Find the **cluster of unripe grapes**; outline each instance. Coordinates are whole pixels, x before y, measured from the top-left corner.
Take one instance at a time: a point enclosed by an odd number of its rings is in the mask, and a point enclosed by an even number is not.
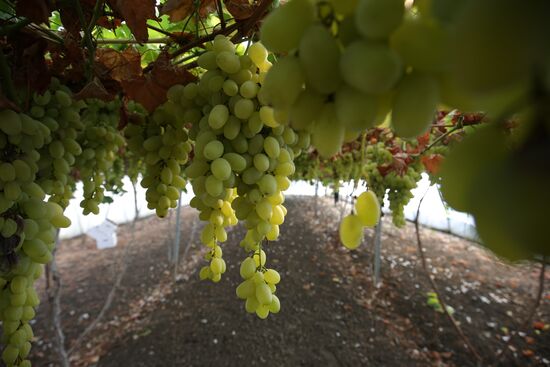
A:
[[[184,172],[191,182],[195,196],[189,204],[199,210],[201,219],[208,222],[201,233],[201,241],[211,249],[206,256],[211,263],[200,270],[201,278],[218,282],[225,270],[220,243],[227,241],[226,227],[236,224],[238,220],[244,220],[247,232],[240,245],[249,253],[260,253],[262,241],[275,241],[279,235],[279,227],[284,221],[286,210],[283,205],[284,199],[282,192],[288,188],[290,183],[288,177],[294,173],[293,158],[309,145],[309,132],[296,133],[289,125],[279,123],[278,118],[264,96],[263,77],[272,64],[267,60],[268,54],[262,44],[252,44],[246,54],[241,54],[228,38],[218,35],[207,47],[207,51],[199,57],[198,64],[207,71],[200,77],[199,82],[173,87],[169,92],[170,102],[181,108],[184,123],[191,124],[190,137],[194,142],[193,160]],[[267,317],[262,308],[258,316]]]
[[[260,249],[252,256],[247,258],[241,263],[240,270],[240,274],[244,281],[240,283],[235,292],[239,298],[245,300],[245,308],[247,312],[254,313],[263,320],[271,313],[278,313],[280,310],[280,302],[278,297],[274,294],[276,290],[276,286],[280,281],[280,275],[276,270],[265,268],[265,253]]]
[[[184,125],[184,113],[179,103],[180,95],[172,91],[168,96],[168,101],[158,108],[149,116],[135,114],[137,120],[127,125],[125,129],[125,134],[128,144],[128,149],[134,157],[141,157],[145,166],[145,170],[141,184],[146,189],[146,198],[149,209],[155,209],[158,217],[165,217],[168,213],[168,209],[176,207],[181,191],[185,188],[186,182],[183,173],[182,166],[187,163],[192,146],[188,140],[188,133]]]
[[[83,184],[84,197],[80,204],[85,215],[90,213],[99,214],[99,206],[103,201],[109,177],[111,178],[115,161],[121,161],[120,150],[125,144],[124,137],[118,129],[120,104],[118,100],[108,102],[95,99],[86,101],[86,106],[82,113],[83,130],[79,137],[79,142],[83,152],[77,159],[76,166],[79,172],[79,177]]]
[[[26,359],[30,351],[33,334],[29,321],[34,318],[35,313],[34,308],[40,302],[34,288],[34,281],[42,275],[42,265],[50,261],[56,240],[57,229],[70,226],[70,220],[63,215],[63,208],[54,201],[54,195],[47,201],[44,186],[48,189],[53,188],[48,179],[38,180],[39,169],[45,169],[47,161],[58,183],[57,199],[65,195],[62,190],[68,181],[60,177],[69,173],[67,159],[71,160],[71,155],[64,153],[66,147],[67,151],[77,153],[77,149],[73,147],[74,140],[72,133],[68,136],[52,130],[50,126],[34,118],[42,119],[56,114],[66,121],[77,122],[78,114],[72,115],[75,110],[71,109],[71,96],[58,89],[55,94],[41,100],[32,110],[33,116],[8,110],[0,110],[0,143],[2,151],[0,159],[0,317],[3,327],[1,343],[6,347],[2,353],[2,360],[8,366],[30,366],[30,361]],[[53,111],[51,98],[55,98],[59,111]]]
[[[404,208],[413,197],[411,190],[417,187],[417,182],[421,179],[422,165],[419,160],[415,160],[402,169],[404,171],[399,173],[392,171],[382,174],[380,167],[388,166],[392,164],[394,159],[393,155],[384,141],[380,141],[375,144],[367,146],[365,154],[365,163],[362,165],[363,175],[368,183],[369,187],[378,197],[381,202],[387,196],[392,217],[392,222],[399,227],[405,225],[405,221]]]
[[[280,115],[287,116],[293,128],[312,131],[312,144],[323,156],[328,157],[338,152],[343,142],[356,137],[361,131],[383,122],[387,114],[392,110],[392,126],[398,135],[405,138],[413,137],[425,131],[431,123],[440,99],[438,82],[435,74],[445,68],[446,59],[437,54],[438,50],[410,58],[411,50],[419,42],[425,42],[426,37],[438,38],[443,29],[418,15],[406,16],[404,1],[398,0],[320,1],[306,0],[291,0],[271,13],[265,20],[261,29],[261,41],[270,51],[288,54],[278,60],[266,75],[265,85],[267,98]],[[437,48],[440,43],[434,43],[432,47]]]
[[[37,181],[54,202],[59,203],[62,207],[66,207],[73,195],[75,182],[71,172],[76,163],[77,158],[81,155],[82,149],[78,140],[84,127],[79,114],[86,104],[82,101],[75,101],[72,97],[70,90],[56,79],[52,79],[49,88],[42,94],[34,94],[29,114],[49,129],[49,135],[40,151],[40,158],[38,163],[39,171],[37,175]]]

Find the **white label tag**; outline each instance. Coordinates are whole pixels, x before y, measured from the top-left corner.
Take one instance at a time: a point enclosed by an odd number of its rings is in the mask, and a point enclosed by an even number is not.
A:
[[[88,230],[87,235],[88,235],[96,240],[96,245],[99,250],[103,249],[112,248],[117,245],[117,236],[116,231],[117,227],[116,223],[107,220],[102,223]]]

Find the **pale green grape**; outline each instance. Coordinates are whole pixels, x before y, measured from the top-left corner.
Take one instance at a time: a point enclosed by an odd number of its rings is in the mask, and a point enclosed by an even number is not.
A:
[[[342,15],[348,15],[353,13],[357,5],[358,1],[359,0],[330,0],[330,2],[335,12],[336,12]]]
[[[248,50],[248,55],[253,62],[257,66],[264,64],[267,59],[268,55],[268,52],[261,42],[257,42],[252,44],[251,44]]]
[[[302,89],[305,79],[303,70],[298,59],[294,57],[283,57],[270,69],[265,78],[263,86],[267,92],[268,98],[275,107],[285,109],[291,107],[298,97]]]
[[[385,45],[364,41],[356,41],[349,45],[342,54],[340,65],[340,71],[346,83],[365,93],[379,94],[384,93],[393,88],[401,76],[402,72],[402,63],[397,53]]]
[[[378,110],[377,98],[371,95],[359,91],[351,87],[344,85],[339,89],[335,95],[335,103],[336,115],[339,122],[344,125],[347,131],[361,131],[374,125]]]
[[[312,143],[322,157],[330,157],[338,152],[344,140],[345,127],[339,123],[336,114],[334,103],[329,103],[324,106],[316,123],[312,135]]]
[[[256,289],[255,294],[256,298],[260,304],[261,305],[269,305],[272,301],[272,293],[270,289],[266,283],[262,281],[261,283],[256,285]]]
[[[216,62],[219,67],[225,72],[229,74],[233,74],[238,72],[241,69],[239,57],[232,52],[226,51],[221,51],[216,56]]]
[[[222,158],[217,158],[211,163],[211,167],[210,168],[214,177],[221,181],[224,181],[230,177],[231,173],[231,166],[228,162],[228,161]]]
[[[254,102],[251,100],[246,98],[242,98],[244,99],[241,99],[235,104],[234,109],[235,116],[241,119],[247,119],[251,116],[254,111]]]
[[[266,155],[259,153],[254,156],[253,161],[254,166],[258,171],[262,172],[266,172],[269,167],[269,159]]]
[[[378,224],[380,217],[380,205],[378,199],[376,195],[373,191],[366,191],[361,194],[357,199],[355,204],[356,214],[359,218],[364,226],[372,227]]]
[[[339,233],[342,244],[349,249],[356,249],[361,243],[363,236],[363,226],[360,218],[356,215],[348,215],[343,218],[340,224]]]
[[[547,1],[539,1],[526,2],[515,0],[488,0],[484,1],[470,1],[460,13],[456,19],[454,37],[450,47],[452,51],[451,58],[456,79],[470,91],[481,92],[488,92],[515,85],[528,83],[532,81],[535,73],[543,64],[545,58],[542,54],[548,54],[547,37],[550,27],[546,17],[550,8]]]
[[[267,283],[276,284],[278,284],[280,281],[280,275],[276,270],[272,269],[268,269],[264,274],[264,278]]]
[[[299,49],[299,59],[302,65],[308,85],[318,92],[325,94],[335,93],[342,81],[338,69],[340,57],[340,49],[335,39],[327,28],[319,24],[313,24],[305,32],[300,42]]]
[[[292,127],[299,130],[308,129],[318,117],[325,102],[325,97],[318,93],[314,92],[309,89],[306,89],[301,92],[297,99],[290,109],[290,120]]]
[[[219,141],[217,140],[213,140],[206,145],[203,152],[205,158],[209,160],[214,160],[222,156],[224,152],[224,148],[223,144]]]
[[[444,27],[428,20],[417,18],[411,18],[406,21],[395,31],[391,37],[390,42],[391,47],[398,53],[406,66],[411,66],[415,71],[427,72],[431,73],[444,71],[449,68],[451,60],[449,56],[450,50],[449,46],[450,42],[450,36]]]
[[[361,36],[358,31],[355,24],[355,18],[353,14],[350,15],[343,18],[339,25],[338,32],[338,36],[343,46],[347,46],[353,42],[359,39]]]
[[[208,51],[199,56],[197,60],[198,65],[203,68],[207,70],[215,70],[218,66],[216,58],[217,56],[216,52],[212,51]]]
[[[240,87],[240,93],[244,98],[251,99],[255,97],[257,95],[259,88],[258,84],[252,81],[248,80],[243,83]]]
[[[392,119],[392,126],[398,135],[405,138],[413,138],[425,132],[431,124],[434,118],[437,106],[439,102],[439,89],[436,80],[430,76],[417,74],[412,74],[404,77],[397,88],[397,92],[393,100]]]
[[[471,212],[475,208],[476,204],[472,195],[472,191],[481,172],[501,160],[506,155],[508,151],[505,140],[505,135],[494,126],[489,126],[477,130],[476,132],[466,136],[463,141],[452,149],[450,153],[441,166],[441,191],[445,200],[450,206],[459,211]],[[487,149],[486,142],[491,142],[491,148]]]
[[[8,136],[12,136],[20,134],[22,130],[22,124],[20,116],[16,112],[6,109],[2,109],[4,110],[0,110],[0,130]]]
[[[214,129],[218,129],[224,126],[224,125],[228,120],[229,116],[229,112],[228,108],[224,105],[217,105],[213,107],[208,116],[208,124]]]
[[[380,39],[387,38],[399,25],[403,19],[404,11],[404,0],[359,0],[357,6],[355,13],[355,20],[357,29],[365,38]]]
[[[309,25],[313,22],[315,15],[315,7],[312,1],[308,0],[293,0],[288,2],[271,12],[263,21],[260,31],[260,38],[263,45],[268,49],[274,52],[287,52],[298,47],[301,37]]]

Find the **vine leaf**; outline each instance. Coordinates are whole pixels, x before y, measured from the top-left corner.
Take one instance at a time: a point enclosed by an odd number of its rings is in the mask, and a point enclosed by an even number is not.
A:
[[[253,14],[257,6],[256,4],[252,4],[247,0],[224,0],[225,6],[230,14],[237,20],[242,20],[250,18]]]
[[[77,100],[92,98],[99,99],[105,101],[110,101],[114,99],[114,96],[107,91],[101,82],[98,78],[94,78],[91,82],[84,86],[85,87],[73,96]]]
[[[117,28],[122,25],[122,20],[118,18],[115,18],[106,16],[102,16],[97,19],[96,24],[104,28],[113,30]]]
[[[49,42],[30,33],[17,32],[14,36],[7,38],[14,51],[11,62],[13,79],[15,86],[25,90],[39,93],[43,93],[48,87],[50,83],[50,75],[45,57]]]
[[[100,48],[96,50],[96,61],[103,70],[109,74],[112,79],[120,82],[124,80],[129,80],[133,78],[138,77],[142,74],[141,63],[141,56],[137,50],[133,47],[129,47],[121,52],[111,48]]]
[[[431,174],[436,174],[439,170],[440,166],[444,159],[442,155],[440,154],[429,154],[431,155],[422,156],[421,161],[422,163],[425,167],[427,172]]]
[[[125,20],[137,41],[143,42],[147,41],[148,37],[147,20],[156,18],[155,11],[155,0],[109,0],[110,5],[120,17],[120,18]]]
[[[48,23],[49,17],[51,11],[48,6],[45,0],[18,0],[16,3],[16,14],[21,17],[26,17],[31,21],[38,24],[44,23]]]
[[[121,84],[123,89],[128,97],[140,103],[150,112],[167,100],[166,94],[169,88],[177,84],[186,84],[197,79],[196,77],[183,67],[176,67],[171,64],[168,53],[161,53],[158,58],[154,63],[150,72],[130,80],[123,80]]]
[[[80,36],[67,32],[59,32],[63,37],[63,44],[56,44],[52,43],[49,45],[49,49],[51,60],[49,64],[52,74],[58,76],[63,76],[64,79],[73,83],[79,83],[84,79],[85,69],[85,55],[79,39]]]
[[[215,0],[201,0],[198,9],[197,9],[194,3],[194,0],[167,0],[161,7],[159,10],[161,15],[167,14],[170,18],[171,22],[175,22],[180,21],[186,18],[197,10],[198,10],[199,17],[203,17],[216,10]]]
[[[77,39],[81,39],[81,31],[83,26],[80,20],[74,1],[69,2],[61,2],[59,8],[60,18],[66,31],[71,34]],[[93,9],[95,4],[95,0],[78,0],[81,8],[83,17],[85,22],[87,23],[91,20],[93,13]]]

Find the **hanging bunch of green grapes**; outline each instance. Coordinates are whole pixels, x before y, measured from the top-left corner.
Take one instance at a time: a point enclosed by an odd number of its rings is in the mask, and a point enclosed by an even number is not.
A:
[[[77,136],[82,132],[84,126],[81,120],[80,111],[86,104],[81,101],[74,101],[71,92],[67,87],[60,84],[59,80],[53,78],[49,87],[42,95],[35,94],[29,112],[31,116],[41,122],[49,129],[50,133],[43,147],[39,150],[40,156],[38,163],[37,183],[42,186],[44,192],[50,196],[50,200],[59,203],[63,208],[68,205],[75,188],[75,179],[72,174],[72,170],[81,154],[82,150]]]
[[[198,65],[206,70],[198,83],[190,83],[183,87],[173,88],[168,97],[175,102],[178,96],[185,123],[193,124],[189,135],[195,141],[193,162],[184,171],[191,181],[195,195],[190,204],[199,210],[201,219],[208,222],[201,235],[202,242],[211,249],[208,256],[211,264],[201,270],[201,278],[219,281],[225,269],[220,244],[228,238],[224,227],[236,224],[237,219],[244,220],[247,232],[240,244],[248,254],[242,266],[248,270],[241,272],[245,281],[237,290],[237,295],[246,301],[246,310],[264,318],[271,312],[278,312],[280,305],[274,293],[278,279],[275,271],[266,268],[265,241],[276,241],[279,235],[279,226],[283,224],[286,211],[283,192],[291,185],[288,177],[295,172],[293,158],[309,145],[309,132],[296,133],[266,102],[263,84],[263,77],[271,64],[267,59],[268,53],[261,44],[251,44],[247,54],[239,54],[234,44],[225,36],[217,36],[207,47],[207,52],[198,58]]]
[[[2,360],[8,366],[30,366],[30,361],[26,359],[30,352],[33,333],[29,323],[35,316],[35,307],[40,303],[34,287],[35,280],[39,278],[43,270],[42,266],[51,260],[58,229],[70,226],[70,220],[64,216],[62,207],[53,201],[46,201],[46,194],[37,181],[40,163],[51,151],[45,147],[58,136],[45,124],[24,113],[18,113],[11,110],[0,110],[0,147],[2,152],[0,157],[0,319],[3,323],[1,342],[5,347],[2,353]],[[63,98],[67,95],[61,95],[62,104],[70,106]],[[62,170],[56,169],[56,174],[60,174]],[[54,151],[56,158],[61,155]],[[58,159],[50,156],[49,160]]]
[[[159,107],[149,116],[142,118],[138,117],[127,125],[124,132],[128,145],[129,152],[136,157],[141,157],[145,165],[145,171],[141,183],[142,187],[146,188],[146,198],[149,209],[154,209],[159,217],[165,217],[170,208],[175,208],[181,192],[187,184],[181,167],[187,163],[192,146],[188,140],[188,132],[184,125],[184,112],[178,101],[177,93],[173,91],[168,95],[168,101]]]
[[[448,61],[439,54],[446,45],[447,34],[444,28],[436,24],[427,28],[421,36],[437,39],[419,60],[408,57],[410,43],[417,41],[418,33],[409,34],[406,30],[410,23],[432,24],[419,15],[405,14],[404,0],[362,0],[350,2],[330,1],[291,0],[271,13],[264,21],[261,30],[261,41],[271,51],[285,54],[267,73],[265,82],[266,98],[280,115],[288,116],[292,126],[299,130],[305,129],[312,132],[312,143],[322,156],[329,157],[337,153],[344,142],[370,127],[382,123],[386,115],[392,110],[392,126],[398,135],[405,138],[411,138],[427,130],[433,119],[440,97],[437,75],[447,67]]]
[[[548,41],[550,26],[547,16],[550,10],[550,4],[545,1],[494,0],[463,2],[460,11],[452,11],[452,4],[434,0],[424,11],[454,30],[451,55],[453,63],[447,77],[445,91],[449,96],[449,103],[459,108],[473,108],[487,112],[494,122],[472,131],[458,144],[452,145],[447,160],[443,162],[441,173],[441,189],[445,200],[455,209],[468,212],[474,216],[478,233],[483,243],[497,254],[511,260],[526,259],[550,255],[550,246],[547,240],[545,213],[550,202],[550,194],[546,188],[550,185],[550,124],[548,109],[550,94],[550,69],[549,65],[550,45]]]
[[[78,158],[76,164],[83,187],[84,197],[80,204],[85,215],[92,213],[99,214],[99,206],[104,200],[106,190],[110,184],[110,179],[120,180],[123,172],[114,170],[114,162],[121,159],[119,151],[125,144],[124,138],[118,129],[120,105],[118,100],[107,102],[95,99],[86,100],[86,106],[82,113],[82,121],[84,125],[84,129],[78,138],[80,144],[82,148],[82,153]]]
[[[130,179],[133,184],[137,183],[141,174],[145,171],[146,164],[145,163],[145,157],[138,154],[136,154],[142,150],[143,141],[139,132],[132,137],[128,132],[132,132],[131,130],[136,128],[132,125],[144,125],[146,120],[147,112],[145,108],[138,103],[133,101],[129,101],[126,107],[127,107],[128,119],[129,121],[123,132],[126,140],[127,146],[124,152],[124,162],[126,174]]]

